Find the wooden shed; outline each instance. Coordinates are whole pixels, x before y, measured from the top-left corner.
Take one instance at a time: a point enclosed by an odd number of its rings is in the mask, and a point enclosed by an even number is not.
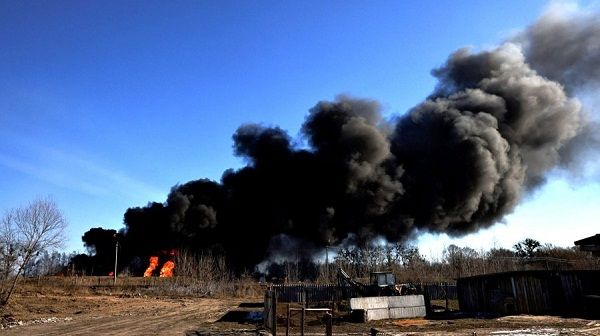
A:
[[[581,251],[586,251],[590,252],[595,256],[600,257],[600,234],[596,234],[596,235],[585,238],[574,242],[575,245],[579,247]]]
[[[595,270],[563,271],[533,271],[518,271],[483,275],[461,278],[457,280],[457,289],[460,309],[467,312],[478,312],[502,315],[516,314],[585,315],[589,313],[597,314],[600,309],[600,271]]]

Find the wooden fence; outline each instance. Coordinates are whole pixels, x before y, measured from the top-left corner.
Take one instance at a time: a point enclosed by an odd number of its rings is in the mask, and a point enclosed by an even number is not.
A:
[[[282,284],[278,285],[273,285],[271,288],[276,295],[279,302],[298,303],[306,302],[308,303],[332,301],[336,301],[340,298],[339,288],[337,285],[329,284]]]
[[[297,284],[277,284],[270,287],[277,297],[279,302],[294,303],[299,303],[306,302],[307,304],[319,302],[328,302],[341,300],[344,296],[349,297],[356,297],[360,296],[354,287],[346,286],[342,288],[334,284],[317,284],[299,283]],[[456,283],[421,283],[415,285],[419,294],[425,294],[431,300],[457,299]]]
[[[449,283],[446,282],[442,283],[424,283],[416,285],[417,288],[420,294],[425,294],[431,300],[443,300],[448,299],[453,300],[458,299],[457,287],[456,283]]]
[[[302,308],[302,313],[304,317],[306,311],[320,310],[307,308],[312,304],[318,303],[339,301],[343,298],[344,293],[350,297],[357,297],[359,296],[355,289],[349,286],[342,287],[332,284],[316,284],[298,283],[296,284],[283,284],[271,285],[265,293],[264,308],[264,324],[266,328],[270,330],[273,336],[277,336],[277,307],[278,303],[287,303],[288,310],[287,321],[289,323],[290,313],[290,303],[300,303]],[[452,283],[422,283],[415,286],[420,294],[424,294],[431,300],[455,299],[457,297],[456,284]],[[327,332],[331,335],[331,319],[327,328]],[[303,334],[304,319],[303,316],[301,334]],[[285,330],[289,332],[289,324]]]

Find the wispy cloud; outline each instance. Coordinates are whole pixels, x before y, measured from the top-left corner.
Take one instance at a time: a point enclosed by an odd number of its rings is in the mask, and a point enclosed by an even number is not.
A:
[[[64,172],[53,171],[25,159],[14,157],[0,153],[0,165],[55,185],[61,187],[77,191],[92,195],[106,195],[110,192],[106,188],[83,181],[77,181],[75,180]]]
[[[59,148],[43,145],[25,138],[4,132],[0,136],[2,143],[0,147],[0,165],[54,185],[93,196],[111,196],[132,199],[156,199],[164,196],[164,191],[152,185],[137,179],[114,167],[109,163],[99,163],[100,160],[92,158],[85,153],[78,153]]]

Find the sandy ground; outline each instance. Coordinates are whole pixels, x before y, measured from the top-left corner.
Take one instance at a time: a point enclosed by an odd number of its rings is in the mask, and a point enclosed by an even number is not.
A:
[[[0,330],[0,335],[207,335],[255,335],[260,333],[260,323],[237,318],[249,312],[259,312],[263,309],[257,306],[259,299],[230,299],[186,298],[180,299],[101,295],[74,296],[37,294],[17,297],[8,309],[3,312],[4,329]],[[335,335],[370,335],[371,328],[377,329],[381,335],[479,336],[600,336],[600,321],[543,316],[509,316],[500,318],[486,319],[465,318],[432,320],[414,319],[363,323],[337,322],[333,329]],[[324,327],[318,316],[308,319],[308,335],[324,335]],[[279,334],[285,334],[285,323],[280,323]],[[294,324],[291,332],[298,334],[299,326]]]
[[[187,332],[197,330],[204,324],[211,323],[217,320],[228,310],[238,306],[241,301],[233,299],[159,299],[132,297],[100,296],[66,297],[62,296],[38,296],[16,298],[10,313],[10,327],[0,331],[1,335],[183,335]]]

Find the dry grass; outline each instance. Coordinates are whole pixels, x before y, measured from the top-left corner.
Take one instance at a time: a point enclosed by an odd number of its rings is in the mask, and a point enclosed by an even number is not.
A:
[[[16,293],[23,295],[39,294],[48,295],[86,295],[103,294],[133,296],[178,297],[262,297],[264,291],[263,287],[251,279],[235,279],[224,282],[216,281],[203,281],[193,277],[176,276],[171,278],[149,277],[118,277],[115,284],[113,277],[103,276],[47,276],[45,277],[26,278],[21,280]]]

